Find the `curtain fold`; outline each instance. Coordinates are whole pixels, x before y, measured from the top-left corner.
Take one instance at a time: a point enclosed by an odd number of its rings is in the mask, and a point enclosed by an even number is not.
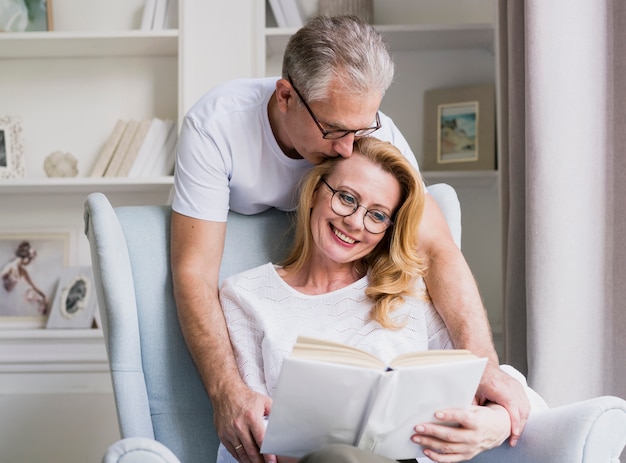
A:
[[[506,361],[527,372],[530,384],[553,406],[604,394],[625,396],[626,382],[625,342],[621,334],[626,326],[626,281],[625,248],[626,214],[622,203],[626,202],[624,149],[625,95],[624,4],[618,0],[499,0],[498,20],[500,77],[507,75],[499,93],[501,102],[501,155],[505,254],[505,333]]]

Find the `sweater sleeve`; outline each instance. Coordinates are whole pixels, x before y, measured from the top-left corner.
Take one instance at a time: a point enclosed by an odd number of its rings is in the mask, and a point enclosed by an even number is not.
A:
[[[220,298],[229,333],[231,343],[234,352],[241,377],[252,390],[268,396],[264,371],[263,358],[261,348],[263,334],[259,328],[260,324],[255,320],[254,313],[240,298],[237,291],[237,278],[230,278],[225,280],[220,291]]]

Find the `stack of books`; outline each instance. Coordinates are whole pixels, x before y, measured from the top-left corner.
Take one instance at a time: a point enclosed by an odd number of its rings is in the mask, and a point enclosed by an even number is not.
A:
[[[102,148],[91,173],[91,177],[155,177],[172,175],[174,170],[177,136],[177,129],[174,121],[161,119],[155,118],[138,121],[133,119],[129,120],[118,120],[110,136]]]

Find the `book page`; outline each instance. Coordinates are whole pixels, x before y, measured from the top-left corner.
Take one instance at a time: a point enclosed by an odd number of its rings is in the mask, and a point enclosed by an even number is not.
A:
[[[468,350],[458,349],[450,349],[448,350],[429,350],[402,354],[394,358],[391,362],[390,367],[396,369],[419,365],[423,365],[436,363],[451,362],[478,358]]]
[[[386,369],[386,364],[372,354],[362,350],[345,344],[328,341],[322,339],[300,336],[294,346],[291,355],[294,358],[299,358],[357,366],[368,368],[374,368],[382,371]]]
[[[471,358],[473,359],[410,367],[390,372],[395,378],[393,391],[386,390],[377,395],[378,402],[372,409],[367,419],[362,433],[359,438],[358,447],[396,460],[416,458],[424,456],[421,447],[410,440],[415,425],[425,422],[433,422],[435,411],[448,408],[468,408],[472,402],[487,362],[487,358]]]

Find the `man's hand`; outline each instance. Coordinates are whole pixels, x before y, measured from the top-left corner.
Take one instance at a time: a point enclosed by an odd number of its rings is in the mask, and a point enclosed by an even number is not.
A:
[[[482,405],[488,402],[492,402],[501,405],[508,411],[511,421],[511,434],[509,442],[511,446],[515,446],[517,443],[529,417],[530,405],[528,398],[521,383],[501,370],[499,367],[490,362],[487,365],[477,392],[477,402]]]
[[[217,398],[213,398],[214,423],[220,440],[232,455],[241,463],[261,463],[266,462],[271,463],[276,461],[276,457],[272,455],[262,456],[259,451],[265,432],[263,417],[269,413],[271,406],[271,398],[255,392],[242,383],[240,387],[233,390],[228,394],[222,394]]]

